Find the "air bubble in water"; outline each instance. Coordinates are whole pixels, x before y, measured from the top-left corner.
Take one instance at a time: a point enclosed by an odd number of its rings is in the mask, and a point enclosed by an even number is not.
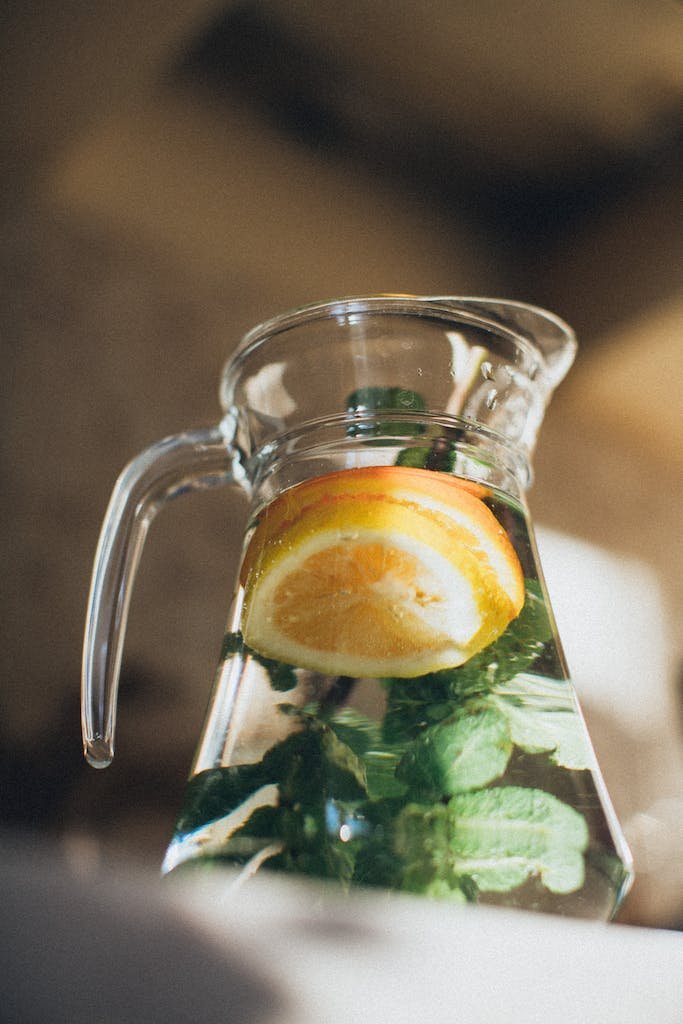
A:
[[[496,389],[491,389],[487,394],[485,402],[487,408],[492,411],[494,410],[498,402],[498,394]]]
[[[484,380],[494,380],[493,364],[489,361],[484,361],[481,365],[481,373]]]

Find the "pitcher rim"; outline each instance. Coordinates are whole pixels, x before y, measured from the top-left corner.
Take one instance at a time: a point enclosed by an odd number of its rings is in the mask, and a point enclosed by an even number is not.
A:
[[[369,295],[355,295],[303,304],[261,321],[246,332],[227,361],[224,370],[224,377],[269,338],[309,321],[366,313],[378,314],[423,315],[428,312],[445,320],[454,315],[509,336],[524,349],[531,349],[536,362],[534,372],[542,370],[548,384],[553,388],[562,380],[572,363],[576,354],[577,342],[573,329],[558,315],[540,306],[515,300],[474,296],[425,295],[386,292]],[[535,319],[539,332],[524,330],[519,320],[520,316]],[[510,314],[508,320],[496,319],[502,313]]]

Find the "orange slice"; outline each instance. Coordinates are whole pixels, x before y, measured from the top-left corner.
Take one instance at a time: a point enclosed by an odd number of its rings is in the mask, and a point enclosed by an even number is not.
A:
[[[263,511],[247,549],[241,574],[245,589],[242,629],[246,643],[264,656],[327,674],[373,677],[413,677],[443,668],[457,666],[497,638],[520,611],[525,594],[520,562],[502,527],[479,496],[479,485],[422,469],[389,466],[351,469],[309,480],[286,491]]]

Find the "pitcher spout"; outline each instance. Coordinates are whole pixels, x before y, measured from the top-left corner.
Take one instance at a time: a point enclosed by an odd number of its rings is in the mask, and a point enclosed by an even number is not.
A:
[[[553,390],[563,379],[571,367],[577,351],[577,342],[573,329],[557,315],[540,307],[509,300],[465,298],[461,299],[436,301],[453,301],[457,306],[469,309],[478,315],[489,319],[496,324],[510,328],[537,347],[543,360],[542,367],[546,384],[549,389],[549,397]]]
[[[520,366],[502,366],[503,386],[501,391],[493,364],[484,365],[482,375],[491,386],[484,390],[484,405],[493,416],[482,416],[481,389],[471,399],[464,410],[467,416],[477,420],[486,419],[488,424],[518,446],[528,457],[533,451],[545,411],[555,390],[571,368],[577,352],[577,339],[571,327],[557,315],[540,307],[514,301],[473,297],[459,298],[436,297],[433,301],[450,303],[460,316],[471,314],[480,326],[495,332],[503,331],[514,336],[517,345],[528,357],[520,360]],[[516,378],[517,388],[509,389],[507,378]],[[525,399],[520,396],[520,390],[527,393]]]

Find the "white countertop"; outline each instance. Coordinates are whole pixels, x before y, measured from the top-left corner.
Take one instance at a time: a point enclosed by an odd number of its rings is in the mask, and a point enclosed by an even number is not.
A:
[[[77,874],[48,855],[1,851],[0,1017],[9,1024],[48,1020],[53,1024],[107,1024],[161,1022],[165,1024],[252,1024],[417,1024],[421,1022],[479,1024],[681,1024],[683,1020],[683,937],[680,933],[592,923],[497,909],[465,908],[378,893],[347,898],[318,885],[271,876],[255,879],[235,891],[231,878],[200,877],[178,885],[134,872]]]

